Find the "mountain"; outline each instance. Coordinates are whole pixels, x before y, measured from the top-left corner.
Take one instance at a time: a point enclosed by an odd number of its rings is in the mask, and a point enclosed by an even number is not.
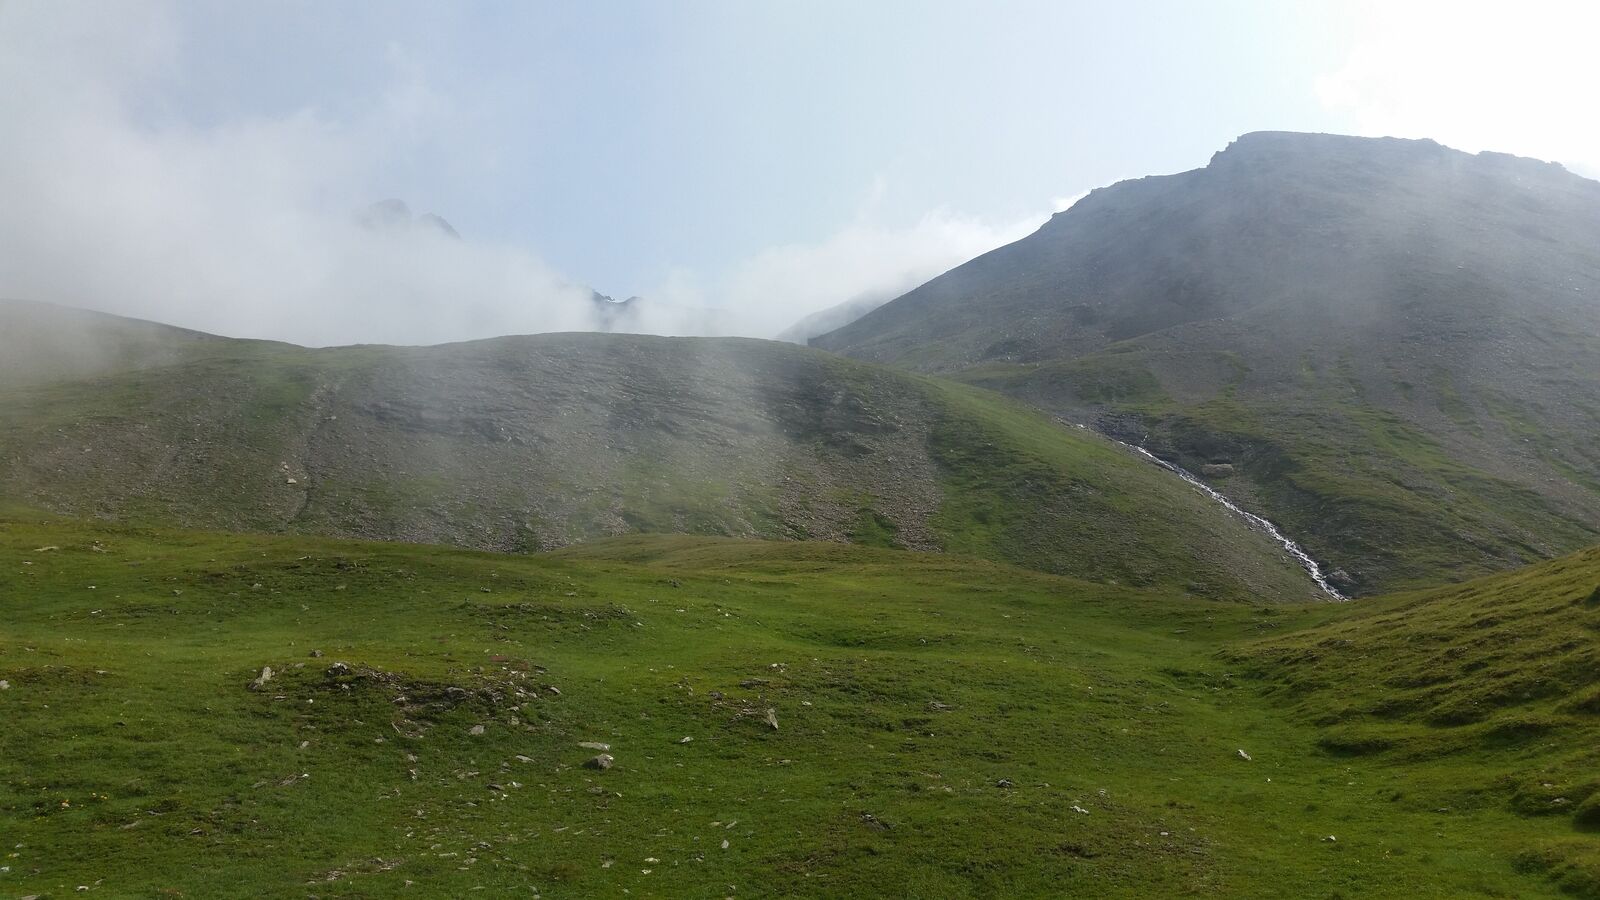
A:
[[[892,299],[894,296],[883,296],[876,293],[867,293],[844,301],[828,308],[809,314],[785,329],[776,336],[776,340],[802,344],[806,344],[813,338],[838,329],[853,322]]]
[[[1289,599],[1315,595],[1309,580],[1274,542],[1176,478],[1106,440],[1071,429],[992,393],[771,341],[553,333],[423,348],[368,346],[322,349],[221,339],[129,322],[127,340],[147,349],[139,367],[0,389],[0,500],[75,515],[221,529],[322,534],[439,543],[493,550],[546,550],[604,536],[641,532],[826,540],[959,552],[1107,582],[1167,586],[1218,598]],[[103,341],[118,319],[90,317]]]
[[[606,332],[630,332],[638,329],[640,312],[643,302],[642,298],[634,296],[621,300],[591,290],[591,306],[594,313],[597,331]]]
[[[357,215],[357,222],[372,231],[399,233],[417,230],[458,240],[461,236],[450,223],[437,214],[425,213],[414,216],[405,201],[391,198],[373,204]]]
[[[1026,238],[971,261],[812,343],[853,357],[959,377],[1147,446],[1273,519],[1341,574],[1348,589],[1361,593],[1502,570],[1600,541],[1600,187],[1549,163],[1491,153],[1467,154],[1427,141],[1278,133],[1245,134],[1194,172],[1132,180],[1093,192]]]

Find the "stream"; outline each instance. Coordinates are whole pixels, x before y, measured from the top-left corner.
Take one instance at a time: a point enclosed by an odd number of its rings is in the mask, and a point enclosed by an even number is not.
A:
[[[1290,556],[1294,558],[1324,593],[1333,600],[1346,602],[1350,599],[1331,585],[1318,563],[1299,545],[1285,535],[1269,520],[1244,509],[1185,469],[1161,459],[1140,446],[1130,444],[1102,434],[1101,436],[1130,450],[1175,475],[1196,488],[1278,542]],[[1073,423],[1080,429],[1095,431],[1085,425]]]

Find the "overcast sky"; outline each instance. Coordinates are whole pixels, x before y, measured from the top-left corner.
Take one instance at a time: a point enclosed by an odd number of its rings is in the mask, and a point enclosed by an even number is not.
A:
[[[1277,129],[1430,137],[1467,150],[1496,149],[1560,161],[1585,174],[1600,172],[1600,121],[1591,114],[1600,65],[1588,47],[1600,18],[1587,4],[1172,2],[852,2],[458,3],[161,3],[0,0],[0,294],[97,308],[225,333],[317,343],[430,341],[587,326],[587,288],[650,299],[653,330],[771,335],[805,314],[856,296],[893,294],[1028,231],[1088,189],[1124,178],[1196,168],[1240,132]],[[354,213],[388,196],[448,219],[463,240],[422,228],[363,229]]]

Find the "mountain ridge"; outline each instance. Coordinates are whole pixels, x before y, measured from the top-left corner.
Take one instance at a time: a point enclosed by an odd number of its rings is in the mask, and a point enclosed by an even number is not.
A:
[[[1494,153],[1468,154],[1428,141],[1264,132],[1241,136],[1200,169],[1121,182],[1092,192],[1027,238],[979,257],[812,343],[856,358],[941,374],[1008,393],[1062,417],[1138,443],[1192,471],[1228,471],[1211,483],[1290,530],[1319,558],[1350,573],[1355,591],[1367,593],[1510,568],[1600,541],[1600,459],[1591,436],[1600,428],[1600,185],[1548,163]]]
[[[0,498],[67,514],[198,527],[391,539],[510,551],[546,550],[604,536],[639,532],[830,540],[966,553],[1104,581],[1185,586],[1196,593],[1245,599],[1314,598],[1311,581],[1267,538],[1176,479],[1101,439],[1060,427],[1036,412],[986,391],[901,373],[793,345],[767,341],[568,333],[501,338],[420,348],[365,346],[317,349],[216,339],[160,364],[14,387],[0,393]]]

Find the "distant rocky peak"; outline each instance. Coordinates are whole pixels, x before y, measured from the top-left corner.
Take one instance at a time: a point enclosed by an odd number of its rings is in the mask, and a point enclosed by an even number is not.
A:
[[[356,215],[357,222],[372,231],[395,232],[417,230],[437,232],[451,238],[459,239],[460,235],[444,218],[433,213],[425,213],[414,216],[409,207],[403,200],[392,198],[374,203]]]
[[[602,332],[625,331],[632,330],[639,313],[639,308],[643,301],[639,296],[632,296],[624,300],[619,300],[591,289],[591,307],[595,317],[596,330]]]
[[[1391,137],[1376,138],[1333,134],[1273,131],[1244,133],[1213,155],[1208,168],[1218,170],[1270,167],[1315,167],[1323,169],[1333,166],[1359,164],[1366,167],[1460,165],[1472,162],[1483,171],[1496,170],[1534,177],[1563,177],[1569,174],[1560,164],[1504,153],[1485,151],[1473,154],[1451,148],[1431,139],[1414,139]]]

